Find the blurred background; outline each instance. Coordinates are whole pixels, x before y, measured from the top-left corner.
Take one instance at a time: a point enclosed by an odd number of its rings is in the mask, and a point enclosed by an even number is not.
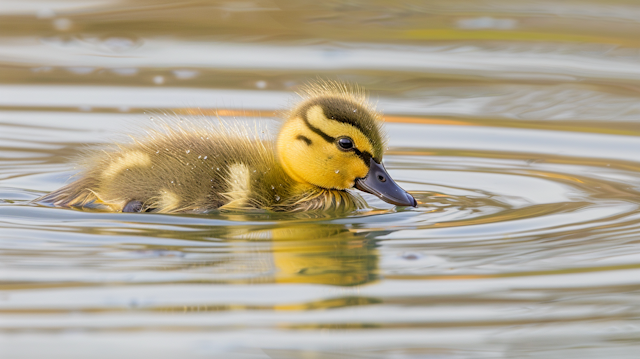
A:
[[[1,0],[0,5],[0,358],[142,358],[412,358],[638,358],[640,341],[640,3],[620,0],[598,1],[319,1]],[[212,213],[207,215],[118,214],[40,207],[29,201],[68,182],[77,171],[74,160],[87,146],[98,145],[152,123],[152,117],[164,112],[269,124],[276,132],[278,112],[294,104],[298,87],[317,78],[342,80],[363,85],[384,115],[390,141],[384,164],[395,179],[421,202],[418,208],[395,208],[365,194],[371,209],[346,216]]]

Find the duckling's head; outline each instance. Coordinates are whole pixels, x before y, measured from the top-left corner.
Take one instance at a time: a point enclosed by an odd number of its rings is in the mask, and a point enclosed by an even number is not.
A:
[[[278,137],[277,144],[278,155],[284,169],[294,180],[326,189],[343,190],[355,187],[375,195],[389,203],[406,206],[416,206],[416,200],[392,180],[382,164],[385,142],[381,127],[381,116],[368,102],[363,92],[345,84],[334,82],[323,82],[306,87],[302,95],[304,100],[291,111]]]

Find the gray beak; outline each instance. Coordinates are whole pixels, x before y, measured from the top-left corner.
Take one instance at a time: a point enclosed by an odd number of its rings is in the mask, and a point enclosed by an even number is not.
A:
[[[414,197],[397,185],[390,176],[382,164],[379,164],[372,159],[370,161],[370,168],[366,177],[355,180],[355,187],[360,190],[374,195],[386,202],[399,206],[410,206],[417,207],[417,203]]]

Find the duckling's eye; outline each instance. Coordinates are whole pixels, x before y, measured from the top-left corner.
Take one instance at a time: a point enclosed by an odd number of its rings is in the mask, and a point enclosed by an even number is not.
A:
[[[353,140],[347,137],[341,137],[343,138],[339,138],[337,142],[340,149],[345,150],[350,150],[354,148]]]

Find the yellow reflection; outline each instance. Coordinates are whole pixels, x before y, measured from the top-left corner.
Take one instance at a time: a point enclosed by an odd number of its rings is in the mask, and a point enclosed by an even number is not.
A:
[[[273,266],[271,281],[278,283],[305,283],[347,286],[365,284],[375,279],[377,270],[377,252],[373,241],[345,227],[345,225],[331,224],[300,223],[284,225],[280,227],[265,229],[237,228],[228,233],[228,239],[237,239],[257,241],[263,241],[270,246],[268,262]],[[266,251],[261,251],[262,257],[261,261],[265,262],[264,255]]]

